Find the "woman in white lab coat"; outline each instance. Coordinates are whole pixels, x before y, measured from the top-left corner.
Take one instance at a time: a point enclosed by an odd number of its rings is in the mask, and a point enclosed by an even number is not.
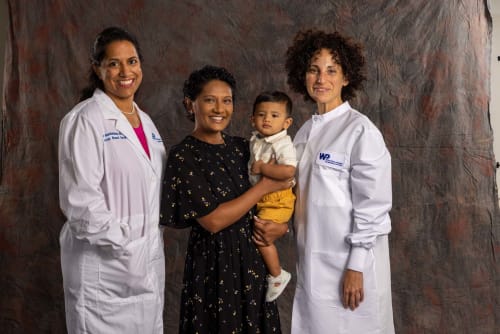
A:
[[[160,187],[166,154],[162,140],[150,117],[134,103],[134,96],[142,81],[141,54],[136,38],[123,29],[112,27],[104,30],[97,36],[91,54],[91,69],[89,86],[82,92],[82,100],[61,121],[59,137],[59,191],[61,208],[67,219],[60,233],[61,259],[64,288],[67,329],[69,333],[163,333],[163,322],[162,318],[165,275],[162,230],[159,226]]]
[[[294,222],[298,251],[298,275],[293,307],[292,334],[334,334],[338,333],[361,334],[394,334],[392,311],[388,237],[391,227],[389,213],[392,203],[390,155],[380,132],[368,118],[351,107],[348,101],[353,98],[365,79],[363,72],[365,61],[359,45],[337,33],[308,30],[297,34],[292,45],[287,49],[286,66],[289,88],[303,95],[305,100],[315,102],[317,111],[300,129],[294,139],[298,159],[296,192],[297,198]]]

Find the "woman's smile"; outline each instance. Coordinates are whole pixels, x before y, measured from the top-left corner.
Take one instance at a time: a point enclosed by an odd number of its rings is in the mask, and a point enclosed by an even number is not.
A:
[[[197,98],[193,101],[189,100],[188,103],[190,111],[194,114],[195,124],[193,135],[199,139],[211,143],[220,143],[222,140],[221,133],[229,124],[233,110],[233,100],[231,87],[226,82],[218,80],[212,80],[205,85]]]

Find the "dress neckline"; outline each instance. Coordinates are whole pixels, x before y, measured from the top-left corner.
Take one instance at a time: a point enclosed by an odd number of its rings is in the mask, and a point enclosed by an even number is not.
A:
[[[224,133],[221,133],[224,142],[222,143],[215,144],[207,142],[197,138],[191,134],[186,137],[192,138],[195,141],[203,144],[208,146],[217,147],[223,147],[226,145],[228,138]]]

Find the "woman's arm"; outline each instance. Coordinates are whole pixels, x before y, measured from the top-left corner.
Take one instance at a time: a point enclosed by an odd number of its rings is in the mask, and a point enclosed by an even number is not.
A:
[[[351,185],[353,208],[353,224],[352,231],[346,236],[346,240],[351,246],[349,258],[342,282],[343,287],[341,297],[344,307],[355,310],[364,299],[363,270],[367,255],[380,235],[388,234],[391,229],[390,219],[388,213],[391,208],[392,202],[391,175],[391,164],[390,155],[379,131],[372,127],[369,129],[365,129],[353,150],[352,157]]]
[[[286,165],[271,163],[264,163],[261,159],[253,163],[251,167],[251,173],[256,175],[260,174],[264,176],[278,180],[286,180],[294,177],[296,168],[291,165]]]
[[[263,176],[260,181],[240,196],[232,200],[223,203],[217,206],[217,208],[206,215],[197,219],[198,223],[207,230],[212,233],[218,232],[231,225],[238,220],[250,210],[265,194],[276,191],[285,189],[290,186],[290,180],[282,181],[277,181]]]
[[[113,215],[108,208],[104,194],[101,189],[100,182],[104,175],[104,169],[102,155],[101,139],[102,135],[89,120],[72,112],[61,123],[59,135],[59,183],[60,205],[74,236],[78,239],[87,241],[91,244],[103,247],[115,253],[120,253],[124,244],[128,243],[127,232],[116,221]]]
[[[353,211],[353,219],[351,231],[346,235],[346,241],[351,247],[347,268],[357,271],[362,272],[366,258],[370,249],[374,246],[379,236],[389,234],[391,230],[391,223],[389,214],[392,204],[391,171],[391,158],[380,133],[374,126],[364,130],[351,154],[351,169],[350,180]]]

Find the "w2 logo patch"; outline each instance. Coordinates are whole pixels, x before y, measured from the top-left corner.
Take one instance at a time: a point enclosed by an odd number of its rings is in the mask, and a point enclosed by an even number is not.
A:
[[[319,159],[324,161],[328,161],[329,160],[331,155],[328,153],[321,153],[320,151],[319,155]]]
[[[320,151],[317,156],[316,161],[317,164],[329,167],[343,167],[345,162],[345,154],[336,152]]]

